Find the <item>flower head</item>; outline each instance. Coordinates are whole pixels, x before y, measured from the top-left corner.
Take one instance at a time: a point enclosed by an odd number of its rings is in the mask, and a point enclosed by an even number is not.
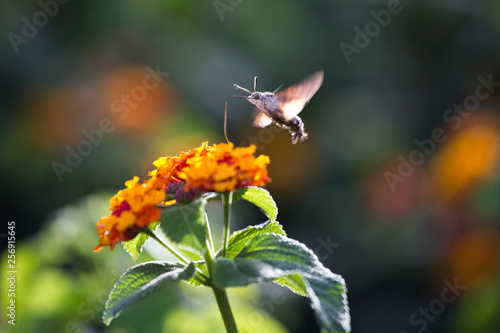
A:
[[[178,172],[188,165],[186,162],[190,159],[206,155],[210,151],[214,149],[214,147],[209,147],[207,142],[205,142],[199,147],[191,150],[187,152],[183,152],[177,156],[171,156],[161,157],[152,163],[158,168],[155,170],[150,172],[149,174],[154,177],[157,177],[159,185],[163,187],[167,186],[173,182],[180,182],[181,180],[179,177]]]
[[[161,212],[155,205],[165,205],[190,202],[205,192],[229,192],[239,188],[250,186],[263,186],[270,181],[267,171],[267,166],[270,162],[269,157],[262,155],[254,158],[256,147],[252,145],[248,147],[234,147],[233,143],[209,146],[205,141],[201,146],[176,156],[160,157],[153,164],[158,168],[148,174],[152,177],[140,184],[138,176],[124,183],[127,187],[120,191],[110,200],[111,206],[111,215],[103,218],[98,222],[97,227],[99,238],[99,245],[93,250],[97,252],[109,245],[112,250],[117,243],[132,239],[144,228],[161,218]]]
[[[159,220],[161,213],[155,205],[160,203],[164,200],[166,195],[164,190],[158,186],[158,181],[155,176],[140,184],[137,176],[130,180],[125,182],[126,188],[120,191],[114,196],[110,200],[111,205],[110,209],[112,212],[110,216],[104,217],[98,222],[97,227],[99,238],[99,243],[94,250],[96,252],[100,251],[103,247],[109,245],[112,250],[116,243],[129,240],[133,238],[139,233],[141,229],[146,227],[151,223]]]
[[[185,192],[194,189],[204,192],[208,191],[225,192],[233,191],[238,188],[250,186],[263,186],[270,181],[267,171],[267,166],[270,162],[269,157],[264,155],[254,157],[256,147],[252,145],[248,147],[236,147],[231,143],[208,146],[206,141],[199,147],[183,153],[175,157],[161,157],[153,163],[158,168],[149,174],[158,177],[159,181],[166,187],[173,182],[182,182],[185,184],[183,189]]]

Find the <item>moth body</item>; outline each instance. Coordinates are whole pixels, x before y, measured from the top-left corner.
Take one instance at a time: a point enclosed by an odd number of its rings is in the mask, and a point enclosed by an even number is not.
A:
[[[257,114],[252,125],[259,127],[265,127],[273,123],[282,128],[287,130],[291,133],[293,144],[306,139],[308,135],[304,130],[304,123],[298,115],[301,112],[305,105],[312,97],[320,87],[323,81],[323,72],[319,70],[301,82],[286,89],[278,92],[279,88],[272,92],[260,92],[256,91],[257,77],[255,77],[254,84],[254,93],[237,85],[233,86],[250,94],[249,96],[231,96],[234,97],[240,97],[244,98],[257,107]]]

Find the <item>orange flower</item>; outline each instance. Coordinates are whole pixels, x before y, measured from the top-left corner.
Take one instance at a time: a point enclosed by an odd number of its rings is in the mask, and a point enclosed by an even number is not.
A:
[[[157,177],[164,187],[174,182],[174,183],[185,182],[184,191],[195,189],[202,191],[228,192],[233,191],[238,188],[250,186],[263,186],[270,181],[267,171],[267,165],[270,161],[268,156],[262,155],[254,158],[256,147],[252,145],[248,147],[234,147],[233,143],[214,145],[210,148],[205,141],[201,146],[190,151],[183,153],[176,157],[161,157],[153,163],[158,168],[149,174]]]
[[[213,148],[208,146],[208,142],[204,142],[200,147],[192,149],[188,152],[182,152],[180,155],[172,157],[171,156],[163,157],[158,158],[153,164],[157,167],[157,170],[151,171],[149,175],[157,178],[158,185],[165,187],[173,181],[180,181],[178,174],[179,170],[181,170],[187,165],[186,161],[191,158],[194,158],[206,155],[208,152],[214,150],[215,144]]]
[[[146,227],[151,223],[159,220],[162,212],[154,206],[160,203],[165,199],[165,191],[158,185],[158,178],[154,176],[148,180],[139,185],[139,178],[135,177],[131,180],[124,182],[127,188],[120,191],[110,199],[112,215],[104,217],[97,223],[97,228],[100,244],[95,247],[94,251],[98,252],[105,246],[109,245],[112,251],[116,243],[132,239],[139,233],[141,229]]]
[[[119,191],[110,201],[112,214],[101,219],[97,224],[99,243],[93,251],[97,252],[109,244],[111,251],[117,243],[132,239],[144,228],[161,218],[161,211],[155,206],[160,204],[167,205],[177,202],[189,202],[206,191],[229,192],[239,188],[250,186],[263,186],[270,181],[267,171],[267,166],[270,162],[269,157],[262,155],[257,157],[252,156],[257,148],[253,145],[246,147],[234,147],[233,143],[209,146],[205,141],[201,146],[173,157],[160,157],[153,164],[158,168],[148,174],[152,177],[140,185],[138,176],[125,183],[126,189]],[[167,194],[176,198],[169,197],[167,202]]]

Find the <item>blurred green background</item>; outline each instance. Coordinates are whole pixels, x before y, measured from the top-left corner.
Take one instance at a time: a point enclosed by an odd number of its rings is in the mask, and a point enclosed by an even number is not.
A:
[[[2,40],[0,58],[0,223],[16,222],[16,326],[8,325],[6,226],[0,230],[2,274],[0,330],[10,332],[222,332],[222,323],[210,292],[188,286],[169,288],[123,313],[109,328],[99,321],[106,297],[115,280],[134,262],[121,247],[96,254],[91,251],[98,241],[95,226],[101,215],[108,215],[108,199],[136,174],[144,179],[157,156],[176,155],[207,140],[211,143],[224,142],[223,129],[224,99],[235,92],[232,83],[251,89],[254,75],[259,77],[259,90],[271,91],[284,82],[287,87],[319,69],[325,70],[325,83],[301,114],[310,139],[292,146],[288,132],[251,127],[252,107],[244,100],[229,101],[228,135],[238,145],[254,143],[271,158],[269,189],[281,209],[278,218],[289,235],[314,249],[326,267],[346,278],[353,332],[387,333],[418,332],[500,332],[500,126],[500,22],[500,2],[496,0],[400,1],[335,1],[262,0],[179,1],[4,1],[0,4]],[[318,332],[308,301],[270,283],[257,287],[236,289],[230,295],[243,332]],[[264,215],[244,203],[236,204],[233,230],[264,221]],[[449,303],[442,296],[455,281],[466,287]],[[166,257],[150,244],[140,261]],[[220,206],[211,205],[212,221],[220,220]],[[68,158],[68,151],[80,149],[84,156]],[[430,141],[438,130],[440,140]],[[156,79],[150,73],[160,71]]]

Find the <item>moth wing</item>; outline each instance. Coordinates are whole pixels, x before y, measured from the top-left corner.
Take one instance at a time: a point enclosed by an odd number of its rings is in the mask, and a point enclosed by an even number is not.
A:
[[[272,119],[262,112],[260,110],[256,109],[255,113],[256,113],[254,118],[253,125],[253,126],[260,127],[266,127],[272,123]]]
[[[299,83],[277,93],[276,96],[280,104],[280,108],[283,112],[283,117],[288,121],[292,119],[301,112],[305,105],[313,96],[321,86],[323,81],[324,75],[323,71],[317,71],[310,76]]]

